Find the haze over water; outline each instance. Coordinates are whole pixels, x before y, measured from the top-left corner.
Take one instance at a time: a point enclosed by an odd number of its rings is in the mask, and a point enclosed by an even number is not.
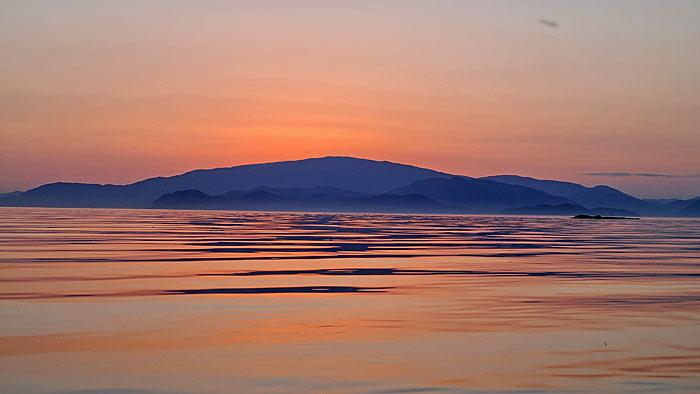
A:
[[[514,217],[281,213],[80,209],[0,208],[0,392],[157,392],[227,393],[232,392],[382,392],[561,391],[604,392],[695,392],[700,389],[700,219],[648,219],[628,221],[583,221],[560,217]]]

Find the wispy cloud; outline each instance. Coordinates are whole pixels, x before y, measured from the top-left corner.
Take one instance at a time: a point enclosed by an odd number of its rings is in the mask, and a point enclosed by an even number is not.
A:
[[[541,24],[551,28],[558,28],[559,26],[560,25],[556,22],[552,20],[544,19],[539,19],[539,23],[541,23]]]
[[[647,173],[640,173],[618,172],[591,172],[589,173],[581,173],[580,175],[592,176],[609,177],[650,177],[673,178],[700,178],[700,174],[669,174]]]

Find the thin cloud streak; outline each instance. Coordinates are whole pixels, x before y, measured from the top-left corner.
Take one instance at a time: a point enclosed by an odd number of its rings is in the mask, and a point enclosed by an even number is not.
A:
[[[592,172],[588,173],[582,173],[579,175],[590,176],[613,177],[649,177],[672,178],[700,178],[700,174],[682,174],[678,175],[672,174],[642,173],[616,172]]]
[[[543,25],[552,28],[558,28],[559,26],[560,25],[556,22],[551,20],[543,19],[539,19],[539,22]]]

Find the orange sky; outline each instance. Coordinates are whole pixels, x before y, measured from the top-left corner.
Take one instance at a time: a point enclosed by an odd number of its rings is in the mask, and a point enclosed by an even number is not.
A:
[[[700,195],[700,177],[607,177],[580,175],[592,172],[619,172],[687,175],[700,174],[700,6],[694,1],[487,1],[294,1],[235,2],[231,1],[127,1],[121,2],[95,1],[19,1],[0,4],[0,179],[0,191],[23,189],[58,180],[122,184],[157,175],[172,175],[192,169],[332,155],[346,155],[401,162],[472,176],[510,173],[575,181],[590,185],[606,183],[638,195],[658,197]],[[557,21],[558,29],[537,22],[543,18]]]

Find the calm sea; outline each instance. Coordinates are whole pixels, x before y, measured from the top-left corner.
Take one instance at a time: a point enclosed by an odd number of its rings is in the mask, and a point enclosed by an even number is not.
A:
[[[349,393],[592,392],[700,392],[700,220],[650,219],[623,221],[576,220],[563,217],[524,217],[274,213],[208,211],[0,208],[0,393]]]

